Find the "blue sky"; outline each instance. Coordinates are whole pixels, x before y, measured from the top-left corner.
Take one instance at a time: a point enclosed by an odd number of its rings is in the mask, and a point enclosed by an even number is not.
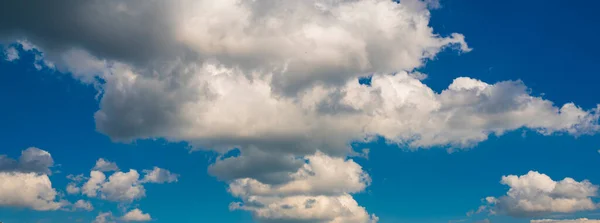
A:
[[[11,34],[4,43],[5,56],[0,62],[0,99],[4,106],[0,109],[1,153],[16,160],[26,148],[35,147],[50,153],[54,162],[51,174],[35,172],[39,175],[47,175],[58,194],[54,200],[89,201],[94,210],[71,210],[72,204],[54,210],[40,211],[25,202],[3,202],[10,191],[0,188],[0,222],[93,222],[100,213],[111,213],[113,221],[122,222],[128,212],[137,208],[151,215],[151,222],[318,222],[314,219],[292,214],[288,217],[277,217],[278,211],[285,214],[286,208],[273,210],[253,209],[247,197],[234,197],[230,191],[237,179],[260,179],[260,174],[243,177],[226,171],[236,169],[235,163],[225,163],[220,155],[225,152],[222,148],[235,144],[242,152],[258,150],[287,157],[310,157],[309,153],[266,148],[269,143],[287,143],[286,129],[275,128],[281,135],[251,127],[243,131],[263,137],[247,144],[226,134],[233,127],[223,124],[224,133],[213,139],[209,132],[221,132],[218,120],[211,123],[208,135],[193,134],[204,131],[195,126],[185,133],[194,118],[176,122],[158,120],[165,114],[173,115],[170,105],[180,108],[191,104],[164,103],[188,97],[198,97],[197,92],[186,89],[161,97],[168,90],[153,92],[154,87],[135,86],[122,90],[114,78],[100,75],[88,61],[67,62],[63,54],[65,48],[74,47],[93,57],[128,65],[134,73],[144,69],[162,69],[154,63],[161,60],[171,63],[170,56],[181,52],[149,47],[131,55],[103,46],[129,47],[118,39],[157,34],[142,28],[114,37],[99,24],[92,33],[104,33],[93,38],[85,35],[68,36],[69,29],[50,28],[41,31],[26,20],[36,21],[36,12],[58,10],[44,7],[39,1],[33,13],[25,13],[22,21],[0,22],[0,35]],[[378,138],[366,141],[354,138],[353,151],[368,149],[368,158],[353,155],[334,144],[317,144],[317,136],[308,134],[307,147],[317,145],[328,158],[341,159],[343,169],[355,168],[354,161],[370,178],[369,183],[349,181],[360,186],[344,188],[368,214],[365,220],[351,221],[342,216],[340,222],[366,222],[378,219],[379,223],[429,222],[528,222],[532,219],[553,219],[600,218],[596,185],[600,185],[600,136],[597,117],[563,127],[564,121],[532,128],[515,120],[516,129],[509,128],[499,136],[492,134],[486,139],[477,139],[468,145],[456,144],[463,136],[438,143],[422,141],[425,146],[416,146],[409,141]],[[420,82],[439,94],[459,77],[467,77],[491,84],[508,80],[521,80],[527,87],[526,94],[552,102],[558,108],[571,101],[592,118],[598,102],[597,84],[600,79],[597,69],[599,45],[594,43],[600,31],[597,27],[600,16],[594,11],[600,4],[592,1],[485,1],[445,0],[438,9],[430,8],[429,26],[442,37],[461,32],[471,50],[458,50],[461,41],[456,39],[450,48],[438,46],[441,51],[432,59],[425,58],[422,66],[399,65],[396,71],[418,71],[428,76]],[[535,202],[543,196],[561,196],[593,203],[593,207],[564,209],[547,207],[541,212],[501,207],[515,200],[486,203],[483,198],[506,196],[510,186],[500,183],[504,175],[526,176],[529,171],[536,171],[558,181],[568,177],[575,180],[582,191],[557,195],[555,191],[526,194],[516,199]],[[68,175],[84,174],[85,178],[78,186],[90,179],[90,172],[100,157],[115,163],[123,173],[133,168],[141,174],[136,184],[145,187],[145,196],[126,201],[76,193],[67,193]],[[195,46],[204,44],[202,37],[190,35],[186,51],[199,52],[196,61],[215,53],[225,66],[256,63],[264,69],[261,58],[271,54],[254,53],[252,47],[239,59],[232,55]],[[283,84],[272,84],[273,94],[293,98],[287,90],[311,86],[313,79],[335,82],[341,78],[318,79],[335,75],[317,69],[312,76],[297,78],[279,77]],[[141,183],[145,171],[157,166],[177,175],[177,182]],[[268,116],[275,114],[228,97],[232,107],[223,107],[223,120],[228,120],[227,114],[262,112]],[[167,85],[178,89],[194,80],[172,72],[165,77],[182,79]],[[426,140],[426,132],[437,132],[437,136],[452,133],[452,129],[439,128],[423,131],[411,129]],[[491,115],[478,116],[486,107],[458,110],[474,112],[465,116],[495,118]],[[34,64],[43,51],[43,60],[56,64],[36,69]],[[536,111],[537,116],[525,117],[523,122],[560,116],[542,116],[547,111]],[[165,36],[147,37],[139,45],[160,43]],[[250,209],[230,210],[230,203],[240,201]],[[11,46],[18,51],[19,59],[8,60],[8,50]],[[26,40],[37,47],[32,52],[15,40]],[[246,170],[260,169],[261,162],[254,163],[248,158]],[[18,176],[24,170],[3,170],[0,164],[0,171]],[[139,117],[149,124],[156,118],[158,124],[146,126],[135,121]],[[148,80],[163,80],[164,76],[148,74]],[[489,122],[490,129],[501,129],[502,123]],[[225,168],[207,170],[219,160]],[[409,47],[421,43],[417,41],[390,47]],[[109,121],[99,121],[98,111],[103,111]],[[353,70],[352,66],[340,68],[336,65],[325,69]],[[499,89],[490,96],[518,90]],[[466,213],[481,207],[486,209],[471,216]],[[419,9],[410,9],[399,13],[424,13]],[[326,138],[343,138],[333,130]],[[340,79],[356,81],[357,76],[347,75]],[[345,38],[330,33],[334,40],[344,42]],[[308,65],[320,66],[323,64],[307,60]],[[385,135],[387,130],[373,130],[376,134]],[[407,37],[422,31],[408,30]],[[296,52],[288,54],[275,54],[281,57],[294,56]],[[384,59],[369,55],[371,62]],[[184,115],[195,115],[200,110],[192,110]],[[332,108],[332,116],[343,114]],[[110,196],[110,192],[99,189],[103,195]],[[259,216],[261,210],[272,215]],[[271,188],[279,185],[265,181]],[[388,71],[389,67],[382,65],[380,70]],[[291,140],[285,147],[299,142]],[[348,33],[361,32],[348,28]],[[76,69],[77,64],[89,69]],[[501,108],[511,106],[494,103]],[[7,2],[0,5],[14,8]],[[213,80],[224,85],[229,82]],[[140,26],[154,26],[154,22]],[[113,173],[105,171],[107,178]],[[553,132],[541,135],[544,130]],[[39,19],[47,15],[41,12]],[[266,167],[270,171],[277,167]]]

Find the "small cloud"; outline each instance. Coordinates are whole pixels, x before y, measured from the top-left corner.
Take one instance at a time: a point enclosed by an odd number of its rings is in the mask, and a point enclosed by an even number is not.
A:
[[[94,209],[92,205],[89,201],[79,200],[74,204],[73,205],[73,210],[81,210],[92,211]]]
[[[168,170],[156,167],[155,166],[153,170],[143,170],[143,172],[147,174],[144,177],[141,182],[144,183],[148,182],[151,183],[169,183],[176,182],[178,179],[179,175],[173,173]]]
[[[5,59],[8,61],[14,61],[20,58],[18,50],[14,47],[9,47],[4,50]]]
[[[102,158],[101,158],[97,160],[93,170],[104,172],[116,171],[120,170],[119,169],[115,162],[111,162]]]
[[[152,220],[151,216],[149,214],[145,213],[144,213],[139,209],[135,208],[137,209],[132,210],[124,215],[122,218],[123,221],[148,221]]]

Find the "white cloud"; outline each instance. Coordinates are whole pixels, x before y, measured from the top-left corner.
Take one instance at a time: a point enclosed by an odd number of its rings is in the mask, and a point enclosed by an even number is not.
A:
[[[172,173],[168,170],[156,167],[152,170],[144,170],[145,175],[142,180],[137,170],[131,168],[128,172],[116,171],[117,165],[103,159],[99,159],[86,182],[80,188],[79,185],[85,177],[82,175],[73,176],[71,175],[67,177],[72,180],[67,186],[67,193],[72,194],[81,193],[90,197],[96,197],[105,200],[124,203],[130,203],[146,196],[146,191],[143,185],[145,183],[169,183],[176,182],[179,175]],[[115,171],[108,177],[101,171]]]
[[[82,186],[82,193],[90,197],[99,197],[104,200],[123,202],[131,202],[145,196],[145,189],[139,181],[139,173],[135,170],[131,169],[129,172],[121,172],[119,171],[114,173],[107,178],[101,171],[91,171],[89,180]]]
[[[106,177],[102,172],[98,171],[91,171],[90,173],[90,177],[86,183],[85,183],[81,189],[82,193],[90,197],[96,197],[99,189],[106,179]]]
[[[122,220],[127,221],[148,221],[152,220],[151,216],[149,214],[145,213],[144,213],[139,209],[135,208],[137,209],[134,209],[125,214],[122,218]]]
[[[485,199],[495,213],[504,213],[513,216],[521,217],[524,216],[534,216],[549,213],[568,213],[598,209],[598,205],[591,198],[597,196],[598,187],[585,180],[579,182],[567,177],[560,181],[554,181],[549,176],[533,171],[531,171],[526,174],[521,176],[511,175],[502,177],[501,183],[510,187],[506,195],[496,198],[491,196]]]
[[[61,60],[60,51],[78,46],[104,57],[142,64],[159,59],[179,57],[188,53],[195,53],[194,58],[205,60],[217,60],[230,67],[237,66],[246,71],[262,71],[274,74],[273,83],[279,91],[293,92],[317,82],[340,84],[361,74],[377,72],[393,72],[401,70],[411,70],[422,65],[424,60],[432,58],[445,47],[452,47],[465,51],[470,51],[461,34],[456,33],[443,37],[437,34],[428,26],[430,14],[426,6],[438,1],[425,1],[407,0],[399,4],[389,0],[360,0],[344,1],[314,0],[285,3],[270,0],[248,1],[226,0],[217,2],[209,0],[185,0],[176,2],[123,1],[110,0],[99,3],[83,3],[74,5],[64,0],[53,4],[56,8],[47,7],[47,11],[26,16],[31,20],[14,22],[15,26],[27,31],[12,33],[16,30],[1,30],[8,35],[18,36],[27,33],[29,39],[34,40],[43,48],[52,49],[53,60]],[[121,33],[108,39],[99,37],[97,32]],[[2,3],[5,8],[23,7],[22,3]],[[75,32],[66,32],[62,27],[76,26],[82,27]],[[48,3],[37,0],[38,7],[43,7]],[[0,18],[11,18],[8,14]],[[48,23],[52,19],[56,22]]]
[[[9,47],[4,50],[5,60],[10,61],[18,60],[20,58],[18,50],[14,47]]]
[[[114,218],[114,217],[111,212],[102,212],[98,214],[98,215],[92,223],[115,223]]]
[[[229,192],[236,197],[241,198],[243,202],[232,203],[229,207],[233,210],[239,209],[251,211],[256,218],[263,220],[268,220],[280,222],[295,221],[324,222],[338,223],[345,222],[377,222],[377,216],[369,215],[364,208],[359,206],[350,194],[363,191],[370,182],[368,174],[357,164],[351,160],[345,160],[341,158],[334,158],[320,152],[315,154],[306,157],[306,164],[290,176],[292,180],[284,184],[265,184],[250,178],[238,179],[230,183]]]
[[[79,194],[81,192],[81,188],[80,188],[74,183],[69,183],[67,186],[66,190],[68,194]]]
[[[57,197],[57,193],[47,175],[42,175],[34,173],[6,172],[0,172],[0,206],[25,207],[40,211],[57,210],[63,206],[63,202],[56,201]]]
[[[411,72],[445,48],[452,47],[464,52],[470,51],[461,34],[437,35],[429,25],[429,7],[439,6],[436,1],[404,0],[401,5],[388,0],[315,0],[284,2],[267,0],[247,1],[228,0],[216,1],[209,0],[168,2],[156,1],[107,1],[92,5],[55,2],[48,10],[34,16],[20,15],[34,20],[15,21],[48,52],[35,61],[37,68],[46,61],[53,61],[59,71],[70,73],[82,82],[95,84],[101,94],[100,109],[94,115],[97,129],[118,141],[163,137],[171,141],[187,141],[195,148],[212,149],[224,153],[233,148],[239,148],[239,156],[218,160],[208,169],[212,174],[232,184],[245,183],[252,185],[252,194],[257,193],[257,202],[271,205],[255,206],[249,196],[239,195],[245,202],[236,208],[252,211],[259,218],[298,220],[327,219],[324,221],[365,222],[374,219],[348,195],[365,189],[363,184],[323,185],[322,181],[296,176],[307,168],[298,158],[312,155],[319,151],[334,160],[352,154],[349,142],[368,141],[378,136],[385,137],[387,142],[413,148],[445,147],[460,148],[474,146],[492,134],[498,135],[521,128],[528,128],[545,135],[565,133],[575,135],[596,133],[600,129],[598,122],[600,107],[585,110],[573,104],[555,105],[550,101],[531,94],[529,89],[520,81],[488,83],[469,78],[458,78],[445,90],[437,93],[420,81],[427,75]],[[140,196],[143,187],[135,182],[132,171],[125,173],[119,172],[112,187],[129,193],[117,193],[115,200],[130,200]],[[82,187],[83,193],[93,196],[104,187],[105,174],[92,172],[91,180]],[[323,212],[293,208],[308,200],[329,205],[336,211]],[[373,74],[370,86],[358,85],[356,78]],[[73,33],[57,32],[59,27],[82,27]],[[120,33],[109,39],[98,39],[99,33]],[[350,174],[343,171],[333,171],[332,180]],[[8,8],[22,2],[0,3]],[[284,197],[272,198],[272,193],[284,193]],[[335,162],[323,164],[335,170]]]
[[[94,166],[93,170],[104,172],[114,171],[118,171],[119,169],[115,162],[111,162],[102,158],[99,158],[96,162],[95,166]]]
[[[587,111],[571,103],[558,106],[543,98],[530,95],[529,90],[522,82],[511,81],[488,84],[471,78],[458,78],[444,91],[437,93],[404,71],[393,75],[377,74],[373,76],[371,86],[360,85],[354,80],[339,88],[314,87],[295,99],[278,96],[265,80],[249,79],[234,69],[206,65],[196,69],[180,88],[174,90],[170,81],[149,78],[135,73],[127,68],[114,69],[105,86],[100,110],[95,115],[98,129],[118,139],[125,140],[137,138],[162,137],[176,141],[183,140],[201,148],[225,149],[242,146],[242,153],[252,147],[267,151],[303,155],[312,153],[318,148],[329,154],[341,155],[349,152],[348,141],[368,139],[372,135],[383,135],[388,141],[416,148],[437,146],[470,147],[487,139],[490,134],[501,135],[506,132],[525,127],[543,134],[566,133],[577,135],[598,132],[598,107]]]
[[[156,167],[154,167],[153,170],[142,170],[145,174],[144,178],[140,181],[143,183],[149,182],[150,183],[168,183],[177,182],[179,175],[173,173],[168,170]]]
[[[582,218],[578,219],[562,219],[564,220],[556,219],[545,219],[535,220],[531,220],[530,223],[600,223],[600,220],[594,220],[585,218]]]
[[[143,186],[139,181],[139,173],[135,170],[132,169],[127,172],[116,172],[110,176],[106,182],[102,184],[100,190],[102,193],[101,197],[106,200],[115,201],[130,202],[137,199],[141,198],[145,196],[145,190]]]
[[[73,204],[73,209],[75,210],[79,209],[88,211],[92,211],[94,209],[92,205],[89,201],[82,200],[78,200],[77,202]]]
[[[456,34],[443,38],[434,34],[428,25],[429,19],[429,11],[386,0],[364,1],[328,1],[318,0],[287,3],[272,1],[243,1],[228,0],[216,2],[210,1],[196,1],[181,7],[177,22],[176,37],[184,44],[202,54],[216,59],[226,65],[239,66],[246,70],[261,70],[273,73],[273,85],[275,89],[291,93],[316,82],[335,83],[341,84],[359,74],[378,72],[393,72],[401,70],[409,70],[422,65],[423,60],[435,56],[443,47],[455,44],[464,51],[469,51],[462,35]]]
[[[67,205],[66,201],[58,201],[57,192],[53,187],[48,175],[52,173],[49,168],[55,164],[49,152],[33,147],[22,151],[18,161],[4,155],[0,155],[0,206],[21,207],[42,211],[57,210]]]

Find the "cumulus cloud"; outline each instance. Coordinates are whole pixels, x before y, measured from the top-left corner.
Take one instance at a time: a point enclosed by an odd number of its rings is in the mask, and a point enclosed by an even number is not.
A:
[[[600,223],[600,220],[594,220],[585,218],[582,218],[578,219],[565,219],[561,220],[557,219],[545,219],[535,220],[531,220],[530,223]]]
[[[521,176],[511,175],[503,176],[501,183],[510,187],[506,195],[497,198],[493,197],[485,198],[491,210],[497,213],[507,214],[512,216],[521,217],[533,216],[551,213],[569,213],[581,211],[593,210],[599,208],[598,204],[593,201],[591,198],[597,196],[598,186],[593,184],[586,180],[578,181],[567,177],[560,181],[554,181],[548,176],[535,171],[531,171],[526,174]]]
[[[152,170],[144,170],[145,176],[141,179],[138,171],[132,168],[127,172],[118,171],[116,163],[109,162],[103,159],[99,159],[85,182],[82,181],[87,178],[82,175],[74,176],[70,174],[67,178],[73,181],[67,185],[67,192],[70,194],[76,194],[80,193],[89,197],[96,197],[105,200],[124,203],[130,203],[146,196],[146,191],[143,185],[145,183],[169,183],[176,182],[179,175],[173,173],[168,170],[156,167]],[[107,177],[103,171],[115,171]]]
[[[125,221],[136,221],[140,222],[144,221],[148,221],[152,220],[151,216],[149,214],[145,213],[144,213],[139,209],[135,208],[137,209],[134,209],[125,214],[121,219]]]
[[[178,179],[179,175],[177,174],[172,173],[168,170],[156,167],[154,167],[153,170],[142,170],[145,174],[144,178],[140,181],[143,183],[149,182],[150,183],[169,183],[176,182]]]
[[[294,222],[298,221],[315,222],[377,222],[378,217],[371,215],[352,198],[351,194],[363,191],[370,182],[370,177],[360,166],[351,160],[345,160],[341,158],[330,157],[323,153],[318,152],[313,155],[307,156],[305,164],[296,172],[290,175],[291,181],[284,184],[265,184],[251,178],[238,179],[229,183],[229,192],[236,197],[241,198],[242,202],[231,203],[230,208],[234,210],[238,209],[251,211],[257,219],[267,222],[273,221],[278,222]]]
[[[339,1],[315,0],[286,3],[271,0],[251,1],[228,0],[216,2],[208,0],[197,1],[183,0],[168,2],[138,0],[125,2],[113,0],[105,1],[81,1],[75,4],[67,0],[58,0],[50,7],[46,1],[37,0],[26,5],[20,2],[7,2],[0,5],[3,10],[0,20],[7,21],[15,16],[14,11],[28,11],[22,17],[28,19],[0,23],[0,30],[9,37],[25,36],[51,52],[60,52],[74,46],[81,46],[99,57],[146,65],[151,61],[192,53],[199,59],[213,59],[229,66],[236,66],[248,71],[259,70],[275,74],[272,82],[279,90],[292,92],[314,82],[343,83],[345,79],[364,73],[408,70],[422,65],[424,59],[433,58],[443,47],[452,46],[464,51],[470,51],[461,34],[455,34],[445,37],[437,35],[428,25],[430,17],[426,2],[415,0],[406,0],[401,4],[387,0]],[[102,33],[120,33],[108,37]],[[79,27],[76,31],[67,27]]]
[[[0,155],[0,206],[18,207],[29,208],[40,211],[57,210],[67,205],[66,201],[58,200],[58,193],[52,186],[52,184],[48,176],[52,172],[49,168],[53,166],[54,162],[50,154],[46,151],[33,147],[22,151],[18,161],[10,158],[5,155]]]
[[[139,183],[139,173],[135,170],[132,169],[127,172],[117,172],[110,176],[106,182],[102,184],[100,191],[102,192],[101,197],[104,199],[114,201],[128,201],[130,202],[145,196],[145,190],[143,186]]]
[[[131,202],[145,196],[145,189],[139,181],[139,173],[135,170],[132,169],[127,172],[115,172],[107,178],[101,171],[91,171],[89,180],[83,185],[82,192],[89,197],[98,197],[105,200],[123,202]]]
[[[78,200],[79,201],[75,201],[77,202],[73,204],[73,209],[76,210],[80,209],[81,210],[92,211],[94,209],[92,205],[89,201],[82,200]]]
[[[34,173],[6,172],[0,172],[0,206],[21,207],[29,208],[40,211],[57,210],[62,207],[64,203],[57,201],[57,193],[47,175],[43,175]]]
[[[95,166],[94,166],[93,170],[104,172],[114,171],[118,171],[119,169],[115,162],[111,162],[102,158],[99,158],[96,162]]]
[[[74,183],[69,183],[67,186],[66,190],[68,194],[77,194],[81,192],[81,188],[79,187]]]
[[[22,151],[18,161],[10,158],[5,155],[0,155],[0,172],[11,172],[34,173],[45,174],[49,175],[53,172],[49,168],[54,165],[54,161],[50,153],[44,150],[39,149],[34,147],[31,147]]]
[[[110,212],[100,212],[96,217],[92,223],[115,223],[115,219],[112,213]]]
[[[13,61],[18,59],[20,58],[18,50],[14,47],[7,47],[4,51],[5,60],[9,61]]]
[[[233,194],[244,201],[231,207],[251,211],[259,219],[314,220],[352,222],[376,221],[349,195],[365,189],[356,185],[326,187],[309,177],[303,178],[298,176],[315,157],[328,157],[334,160],[353,154],[350,142],[363,142],[382,137],[389,143],[411,148],[447,147],[454,148],[471,147],[493,135],[499,135],[524,127],[546,135],[565,133],[573,135],[592,134],[599,130],[600,106],[586,110],[571,103],[558,105],[535,95],[520,80],[489,83],[466,77],[457,78],[447,89],[437,93],[421,82],[427,75],[413,71],[447,47],[464,53],[470,50],[463,35],[456,33],[441,37],[429,26],[430,8],[440,6],[436,1],[405,0],[400,2],[387,0],[314,0],[287,2],[268,0],[247,1],[243,0],[107,1],[52,1],[34,0],[30,2],[10,1],[0,3],[0,33],[31,41],[41,53],[35,65],[45,64],[86,83],[95,85],[100,93],[100,108],[94,115],[97,129],[117,142],[161,137],[171,141],[186,141],[196,149],[212,149],[224,154],[209,167],[210,173],[234,186],[243,183],[267,189],[249,191],[260,195]],[[115,200],[128,200],[140,196],[143,188],[130,171],[113,173],[115,188],[131,191]],[[100,171],[92,171],[89,181],[80,190],[89,196],[109,196],[102,191],[107,177]],[[372,76],[370,85],[359,85],[357,77]],[[296,208],[306,203],[324,212]],[[237,148],[240,154],[233,156],[223,155]],[[24,19],[12,22],[16,12]],[[23,49],[35,47],[23,40]],[[151,182],[152,171],[147,173],[147,181]],[[348,172],[333,171],[341,177]],[[323,164],[334,168],[336,162]],[[272,198],[277,192],[286,196]]]
[[[90,173],[90,177],[87,182],[83,185],[81,189],[82,193],[90,197],[96,197],[99,189],[100,189],[102,184],[106,181],[106,177],[102,172],[98,171],[91,171]]]

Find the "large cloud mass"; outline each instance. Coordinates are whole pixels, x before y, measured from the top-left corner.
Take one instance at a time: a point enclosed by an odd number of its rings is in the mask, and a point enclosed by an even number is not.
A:
[[[235,148],[240,150],[236,156],[222,155],[209,169],[210,173],[229,183],[232,194],[244,201],[232,207],[251,211],[258,219],[289,221],[356,222],[376,221],[349,194],[362,191],[367,184],[361,176],[366,176],[356,163],[343,159],[352,152],[349,144],[354,141],[368,141],[380,136],[389,142],[412,148],[427,148],[437,146],[457,148],[470,147],[486,139],[491,134],[498,135],[521,128],[528,128],[546,135],[561,133],[577,135],[597,133],[600,106],[587,110],[570,103],[559,105],[530,93],[524,83],[517,81],[489,83],[466,77],[457,78],[447,89],[437,93],[420,81],[424,76],[413,71],[448,46],[459,52],[470,52],[463,35],[457,33],[446,36],[437,35],[429,25],[429,7],[439,5],[434,1],[404,0],[399,3],[391,0],[315,0],[284,2],[273,0],[184,0],[166,1],[144,0],[120,1],[114,0],[56,1],[29,0],[0,2],[0,37],[8,41],[27,39],[9,46],[22,52],[6,51],[7,59],[14,60],[24,51],[36,53],[35,67],[46,66],[71,75],[82,82],[95,85],[101,94],[100,109],[94,115],[97,129],[117,141],[162,137],[172,141],[186,141],[197,149],[213,149],[224,154]],[[114,200],[132,200],[144,195],[136,172],[116,172],[108,179],[101,171],[92,171],[90,179],[81,189],[82,193]],[[320,165],[336,171],[322,173],[333,179],[354,175],[348,185],[330,185],[301,174]],[[144,181],[168,182],[177,179],[164,172],[151,171]],[[110,188],[122,184],[134,189],[126,194],[111,196]],[[371,76],[370,85],[358,84],[357,77]],[[355,172],[338,171],[335,165],[350,165]],[[242,194],[233,189],[241,184],[248,186]],[[13,21],[16,11],[23,20]],[[332,161],[320,163],[319,159]]]

